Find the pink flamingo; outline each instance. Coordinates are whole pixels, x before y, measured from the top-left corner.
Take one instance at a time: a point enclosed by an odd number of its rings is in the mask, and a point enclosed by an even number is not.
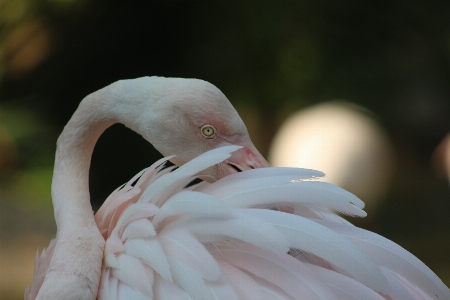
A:
[[[450,291],[435,274],[413,255],[394,243],[380,236],[353,226],[331,211],[357,216],[365,216],[362,201],[339,187],[313,180],[324,175],[319,171],[288,168],[260,168],[269,166],[252,144],[242,121],[224,95],[212,85],[200,80],[150,77],[117,82],[85,98],[59,138],[55,164],[52,193],[58,231],[55,239],[36,261],[34,285],[26,292],[26,299],[319,299],[450,299]],[[112,193],[94,217],[89,202],[88,171],[94,144],[102,132],[114,122],[120,122],[138,132],[164,154],[179,154],[161,160],[139,173],[126,184]],[[162,164],[169,159],[181,167],[162,169]],[[195,177],[204,178],[204,182],[185,188]]]

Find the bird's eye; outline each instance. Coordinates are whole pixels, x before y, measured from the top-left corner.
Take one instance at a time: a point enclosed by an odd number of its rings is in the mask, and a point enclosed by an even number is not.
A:
[[[208,124],[203,126],[202,125],[201,131],[202,135],[206,138],[208,139],[212,139],[215,138],[216,134],[216,130],[214,126]]]

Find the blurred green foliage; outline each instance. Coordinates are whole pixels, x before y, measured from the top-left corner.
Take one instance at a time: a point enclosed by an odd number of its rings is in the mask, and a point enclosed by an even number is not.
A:
[[[0,125],[5,129],[4,144],[1,137],[0,139],[1,148],[5,150],[2,154],[0,173],[0,190],[3,198],[14,199],[14,204],[25,210],[32,211],[51,208],[50,188],[53,169],[54,151],[53,143],[54,139],[57,135],[53,129],[47,125],[34,113],[24,109],[12,108],[8,105],[4,106],[0,106]]]

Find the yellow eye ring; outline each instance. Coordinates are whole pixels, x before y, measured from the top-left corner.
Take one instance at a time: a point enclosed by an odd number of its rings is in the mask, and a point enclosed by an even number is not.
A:
[[[215,138],[216,134],[216,130],[214,126],[208,124],[201,127],[201,132],[204,137],[208,139],[212,139]]]

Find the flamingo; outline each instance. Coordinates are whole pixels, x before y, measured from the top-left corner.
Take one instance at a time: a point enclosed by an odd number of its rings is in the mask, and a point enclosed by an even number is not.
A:
[[[334,212],[363,217],[364,203],[354,195],[334,185],[316,180],[324,175],[319,171],[296,168],[271,168],[253,145],[242,121],[225,96],[214,86],[204,81],[193,79],[147,77],[116,82],[86,97],[81,103],[58,140],[52,189],[52,194],[58,231],[56,237],[36,260],[34,283],[26,292],[26,299],[333,299],[450,299],[450,291],[434,273],[418,259],[395,243],[376,234],[355,227]],[[114,122],[120,122],[139,133],[164,155],[177,154],[162,159],[142,171],[110,195],[94,217],[89,203],[88,172],[91,156],[95,142],[103,131]],[[178,167],[162,168],[167,160],[174,162]],[[200,183],[186,187],[195,178],[205,179]]]

